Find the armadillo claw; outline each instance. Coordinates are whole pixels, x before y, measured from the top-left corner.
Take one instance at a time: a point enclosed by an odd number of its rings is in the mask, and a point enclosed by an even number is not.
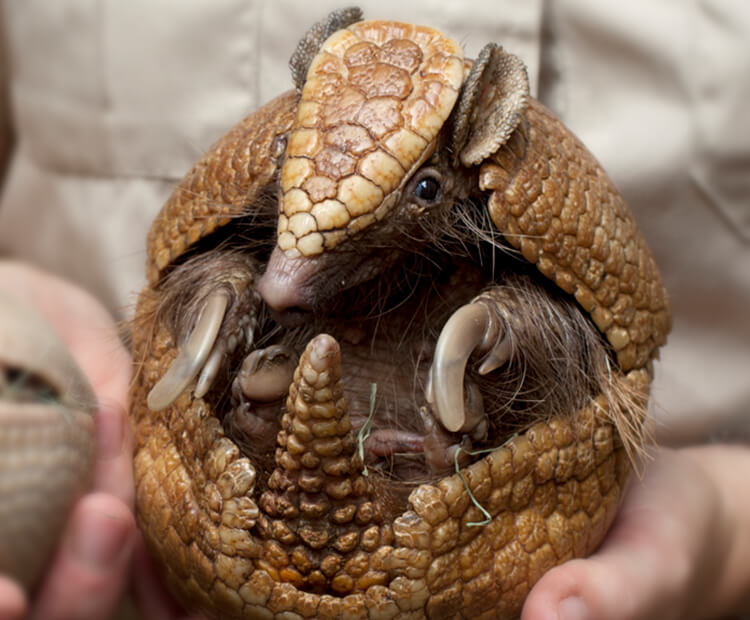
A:
[[[212,384],[218,373],[222,363],[227,353],[227,347],[225,342],[218,339],[215,342],[210,354],[199,374],[194,392],[195,398],[203,398],[208,392]]]
[[[297,361],[297,355],[291,348],[281,345],[273,345],[266,348],[254,350],[246,357],[238,374],[233,383],[233,392],[238,396],[243,396],[252,401],[267,402],[279,399],[287,394],[289,385],[292,381]]]
[[[443,327],[437,342],[425,394],[426,400],[431,404],[437,418],[449,432],[468,432],[474,430],[484,419],[483,403],[478,388],[465,377],[467,362],[472,355],[483,356],[478,369],[480,374],[486,374],[499,367],[509,359],[512,352],[512,345],[502,323],[486,302],[479,300],[463,306],[454,312]],[[468,399],[464,394],[465,383],[468,390]]]
[[[173,403],[208,364],[208,371],[200,382],[200,390],[207,390],[206,384],[210,384],[211,369],[215,366],[215,356],[211,358],[230,298],[228,291],[223,288],[219,288],[211,293],[206,300],[204,307],[195,326],[174,360],[160,380],[154,386],[147,396],[147,405],[151,411],[160,411]]]

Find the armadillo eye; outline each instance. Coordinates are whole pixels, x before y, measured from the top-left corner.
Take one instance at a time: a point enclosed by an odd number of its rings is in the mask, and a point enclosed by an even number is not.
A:
[[[435,202],[439,199],[441,186],[439,180],[432,176],[426,176],[416,183],[414,191],[415,196],[423,203],[431,203]]]

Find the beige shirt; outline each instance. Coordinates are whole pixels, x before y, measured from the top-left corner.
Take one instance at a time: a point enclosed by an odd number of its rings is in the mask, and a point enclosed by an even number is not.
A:
[[[577,0],[396,1],[361,2],[367,18],[394,18],[438,27],[461,42],[471,57],[488,41],[498,42],[527,62],[533,91],[581,137],[604,165],[632,206],[663,272],[672,300],[675,327],[657,369],[653,403],[663,437],[684,440],[740,428],[750,438],[750,239],[750,7],[745,0],[698,1],[639,0],[623,3]],[[96,293],[120,318],[128,316],[144,279],[145,235],[151,220],[177,181],[212,142],[245,114],[292,85],[286,64],[295,44],[311,23],[341,2],[223,0],[170,2],[73,0],[4,2],[5,35],[10,53],[10,95],[18,142],[0,202],[0,252],[21,257],[73,279]]]

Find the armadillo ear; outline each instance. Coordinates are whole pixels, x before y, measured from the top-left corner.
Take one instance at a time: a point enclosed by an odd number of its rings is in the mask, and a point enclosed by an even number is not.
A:
[[[491,43],[483,48],[464,83],[458,102],[453,112],[454,121],[453,136],[454,164],[458,165],[458,159],[465,166],[476,165],[497,151],[507,140],[518,124],[528,104],[529,86],[525,65],[519,58],[504,51],[501,46]]]
[[[332,11],[325,20],[317,22],[311,27],[300,41],[290,59],[289,64],[296,89],[300,93],[305,82],[308,69],[323,42],[333,33],[363,19],[363,15],[360,7],[349,7]]]

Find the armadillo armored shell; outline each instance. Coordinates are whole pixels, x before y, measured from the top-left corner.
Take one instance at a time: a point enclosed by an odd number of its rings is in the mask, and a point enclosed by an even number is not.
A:
[[[168,583],[185,606],[220,618],[516,618],[532,585],[552,566],[593,552],[614,519],[631,467],[626,451],[628,432],[640,441],[653,362],[670,328],[668,300],[654,260],[622,197],[591,154],[542,104],[530,97],[523,63],[492,43],[473,61],[464,58],[459,45],[433,29],[396,22],[364,21],[344,11],[313,27],[291,59],[296,90],[279,96],[240,122],[195,165],[162,209],[149,234],[148,286],[141,294],[133,327],[133,355],[140,361],[131,395],[135,439],[136,500],[139,526]],[[257,341],[290,331],[267,316],[272,297],[260,285],[272,269],[288,289],[291,276],[320,268],[317,286],[297,286],[298,297],[275,298],[279,308],[312,308],[336,295],[361,325],[367,311],[342,302],[353,284],[344,269],[361,241],[386,254],[414,244],[407,217],[430,217],[431,210],[459,204],[482,205],[483,244],[503,238],[504,249],[577,307],[611,352],[605,377],[632,397],[618,423],[611,389],[596,393],[583,405],[554,411],[513,435],[499,436],[489,452],[454,474],[415,485],[402,510],[386,506],[379,476],[363,473],[350,414],[353,398],[343,395],[351,357],[336,343],[348,337],[331,318],[318,316],[327,333],[316,335],[302,352],[284,403],[270,416],[258,415],[242,443],[233,435],[230,382]],[[420,174],[430,165],[473,201],[412,201]],[[186,335],[219,307],[222,334],[210,353]],[[201,368],[222,367],[214,386],[204,389]],[[378,347],[358,352],[356,338],[346,347],[358,360],[374,358]],[[413,356],[397,359],[395,374],[410,376]],[[207,363],[188,365],[190,348],[205,350]],[[376,233],[405,231],[400,247]],[[276,436],[258,448],[270,426]],[[332,255],[339,270],[323,270]]]
[[[0,290],[0,573],[16,578],[25,588],[31,588],[39,578],[50,558],[74,501],[89,486],[94,458],[94,425],[95,397],[83,374],[60,339],[41,317],[15,299]]]

